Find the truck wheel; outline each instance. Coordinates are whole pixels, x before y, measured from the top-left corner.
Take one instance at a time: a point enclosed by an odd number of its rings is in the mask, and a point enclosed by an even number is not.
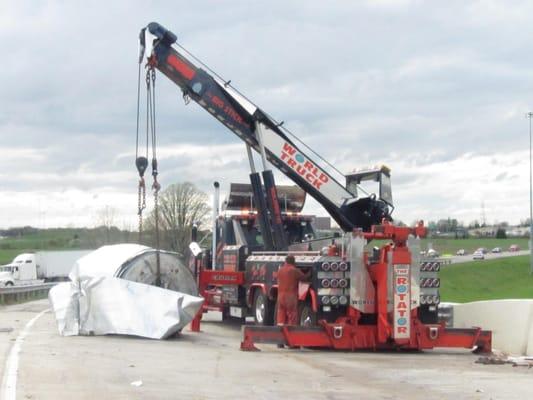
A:
[[[13,282],[6,282],[5,286],[7,287],[11,287],[14,286]]]
[[[274,318],[274,305],[259,288],[255,293],[254,298],[253,309],[254,319],[257,325],[272,325]]]
[[[313,311],[311,305],[307,302],[301,304],[300,309],[299,316],[300,314],[300,325],[308,327],[312,326],[316,326],[317,322],[317,317],[316,312]]]

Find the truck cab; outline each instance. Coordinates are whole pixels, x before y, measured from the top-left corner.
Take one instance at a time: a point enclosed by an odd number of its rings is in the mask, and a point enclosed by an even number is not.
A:
[[[9,286],[30,284],[34,284],[37,279],[36,261],[35,254],[31,253],[25,253],[17,256],[15,258],[11,263],[0,267],[0,284],[4,286]]]
[[[217,250],[215,256],[215,270],[228,272],[243,273],[245,281],[239,285],[228,285],[212,286],[207,293],[209,304],[222,311],[224,318],[234,317],[242,319],[248,316],[253,316],[257,324],[269,325],[273,324],[277,291],[277,271],[288,252],[279,252],[265,251],[256,210],[250,185],[232,183],[229,196],[223,203],[221,215],[217,217],[216,226]],[[324,260],[319,251],[310,251],[315,242],[331,244],[333,239],[319,240],[313,225],[313,216],[301,214],[307,195],[300,187],[278,185],[277,190],[284,232],[288,240],[291,253],[296,255],[297,267],[306,270],[318,271]],[[312,322],[316,320],[316,313],[311,312],[318,307],[316,292],[322,281],[317,279],[317,273],[313,272],[310,281],[301,284],[302,319],[308,318]],[[329,308],[330,314],[337,316],[340,309],[346,307],[345,286],[338,290],[327,290],[328,293],[339,293],[340,305],[333,304]],[[203,266],[210,265],[209,258],[205,256]],[[345,277],[346,269],[339,272]],[[341,280],[341,284],[347,284],[346,280]]]
[[[222,207],[222,214],[217,217],[217,249],[215,269],[230,271],[243,270],[245,258],[252,253],[265,250],[259,220],[258,212],[254,203],[251,185],[247,184],[232,183],[228,197],[224,201]],[[300,244],[315,239],[316,233],[312,222],[314,217],[301,214],[305,201],[306,195],[304,191],[296,186],[289,186],[279,185],[277,188],[284,231],[290,244]],[[229,256],[237,251],[237,260]]]
[[[372,196],[376,196],[388,205],[392,207],[393,203],[391,183],[390,168],[384,165],[377,166],[355,170],[351,173],[346,175],[346,186],[349,192],[356,196],[359,196],[359,191],[363,191],[367,193],[373,193]]]
[[[299,321],[301,325],[313,326],[320,320],[332,322],[345,315],[352,301],[351,282],[356,275],[360,281],[363,268],[363,247],[358,253],[357,263],[345,256],[350,241],[340,235],[324,238],[318,237],[312,223],[312,216],[301,214],[305,200],[305,191],[295,186],[291,187],[277,186],[284,231],[288,239],[288,251],[265,251],[251,192],[249,185],[232,184],[229,197],[222,205],[223,214],[217,218],[217,247],[215,269],[219,271],[242,273],[244,277],[242,284],[213,286],[206,293],[209,305],[222,311],[224,318],[236,317],[242,320],[251,315],[258,325],[273,325],[275,321],[275,312],[277,297],[277,272],[289,253],[295,257],[297,268],[310,275],[310,279],[299,284]],[[361,183],[367,183],[365,188],[392,207],[392,198],[390,186],[390,170],[386,167],[377,167],[348,174],[348,186],[361,188]],[[365,286],[372,286],[370,278],[366,277]],[[365,288],[356,293],[362,292],[366,295]]]

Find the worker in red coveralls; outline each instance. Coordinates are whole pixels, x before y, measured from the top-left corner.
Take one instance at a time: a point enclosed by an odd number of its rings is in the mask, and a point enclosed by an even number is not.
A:
[[[277,310],[277,325],[298,325],[298,286],[299,282],[307,278],[309,274],[305,274],[295,266],[295,259],[293,255],[288,255],[285,260],[285,263],[279,268],[277,277],[278,283]]]

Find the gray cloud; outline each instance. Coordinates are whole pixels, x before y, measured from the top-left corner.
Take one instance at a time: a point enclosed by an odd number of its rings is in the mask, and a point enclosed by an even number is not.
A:
[[[497,184],[503,193],[523,179],[516,157],[528,146],[526,113],[533,88],[533,55],[529,50],[531,3],[512,1],[430,3],[421,1],[372,1],[356,3],[288,2],[209,1],[157,3],[121,1],[111,2],[20,2],[12,0],[0,4],[0,39],[3,44],[4,59],[0,79],[0,146],[12,167],[0,173],[2,190],[7,193],[23,192],[38,197],[43,189],[59,194],[42,201],[42,206],[57,211],[68,190],[83,191],[69,201],[79,204],[78,213],[91,213],[100,205],[87,200],[98,194],[99,200],[120,205],[134,198],[135,171],[133,165],[136,102],[137,36],[140,27],[155,19],[178,34],[179,41],[261,106],[344,171],[384,161],[392,167],[399,201],[398,210],[409,220],[422,211],[422,219],[446,213],[464,218],[479,212],[477,194]],[[160,152],[161,181],[192,180],[208,191],[212,181],[246,180],[248,172],[244,149],[239,140],[195,104],[184,107],[179,90],[160,74],[157,81],[159,148],[172,148],[175,154]],[[0,220],[0,226],[32,222],[32,201],[20,210],[0,193],[0,204],[12,216]],[[517,221],[528,211],[526,206],[505,207],[503,202],[487,199],[487,211]],[[467,176],[475,167],[488,173],[460,184],[454,176],[439,172],[463,162],[453,173]],[[430,172],[439,175],[438,194],[416,192],[413,185],[432,187]],[[527,193],[517,192],[516,204],[525,203]],[[63,223],[69,216],[62,211],[57,223]],[[188,155],[179,150],[180,144],[191,149]],[[310,210],[320,212],[311,201]]]

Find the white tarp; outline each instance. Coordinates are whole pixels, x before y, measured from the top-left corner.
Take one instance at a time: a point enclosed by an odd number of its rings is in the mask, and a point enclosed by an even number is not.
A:
[[[73,282],[60,283],[50,290],[49,299],[56,316],[59,332],[63,336],[80,335],[95,335],[116,334],[133,335],[156,339],[164,339],[183,329],[194,317],[200,308],[203,302],[202,298],[152,286],[111,277],[112,278],[95,278],[82,280],[77,284]]]
[[[114,245],[103,246],[79,259],[75,263],[73,268],[70,273],[69,278],[74,281],[79,278],[83,279],[87,277],[111,277],[116,276],[116,273],[125,262],[146,251],[152,248],[136,244],[118,244]]]
[[[161,263],[161,279],[164,289],[146,283],[154,283],[154,268],[155,250],[147,247],[138,245],[123,244],[103,247],[78,260],[70,275],[71,281],[56,285],[49,291],[49,299],[56,316],[60,334],[65,336],[117,334],[132,335],[156,339],[164,339],[183,329],[194,317],[203,303],[203,299],[196,296],[197,290],[192,274],[181,262],[175,253],[162,252],[158,255],[164,259]],[[180,288],[188,293],[179,292]]]

